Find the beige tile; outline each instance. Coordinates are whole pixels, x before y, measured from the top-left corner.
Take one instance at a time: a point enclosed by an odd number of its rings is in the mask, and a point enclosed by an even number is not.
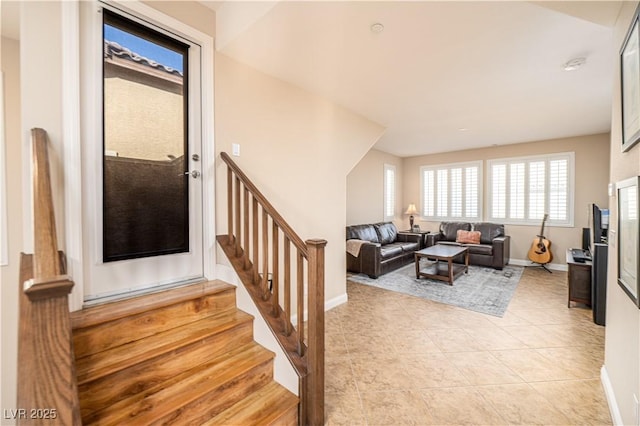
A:
[[[591,328],[583,322],[578,323],[572,323],[560,325],[539,325],[538,327],[542,330],[556,335],[565,341],[564,346],[604,346],[604,333],[603,333],[596,329]]]
[[[553,363],[571,373],[574,378],[588,379],[591,378],[599,378],[601,369],[604,362],[604,347],[570,347],[568,348],[549,348],[537,349],[537,352],[548,359]]]
[[[482,350],[482,348],[476,340],[463,329],[458,328],[456,329],[427,329],[426,333],[431,340],[439,347],[442,352],[452,352],[475,351]]]
[[[400,390],[412,389],[412,381],[407,375],[403,366],[403,362],[396,356],[374,355],[360,355],[352,357],[352,365],[354,377],[359,391]]]
[[[468,328],[466,331],[477,343],[482,350],[493,350],[516,349],[520,349],[529,347],[525,343],[497,326],[490,327],[478,327]]]
[[[455,311],[442,312],[440,315],[440,321],[455,327],[464,329],[472,327],[492,327],[493,325],[489,320],[487,315],[463,309],[453,310]]]
[[[343,393],[325,392],[325,424],[333,426],[352,425],[366,425],[366,419],[359,395],[358,393]]]
[[[396,353],[401,355],[404,354],[420,354],[437,352],[441,352],[439,347],[435,344],[423,329],[397,329],[397,330],[389,332],[389,338]]]
[[[515,337],[526,345],[531,348],[558,347],[566,346],[566,340],[554,333],[547,332],[539,327],[534,325],[530,326],[509,326],[503,327],[503,330]]]
[[[325,334],[325,358],[331,358],[348,356],[348,351],[346,343],[344,336],[342,332],[327,331]]]
[[[348,302],[329,311],[326,318],[326,391],[327,424],[375,425],[381,424],[610,424],[606,402],[598,377],[603,358],[605,328],[593,324],[590,309],[566,307],[567,289],[566,273],[548,273],[539,268],[526,268],[504,318],[480,314],[444,304],[347,281]],[[523,380],[530,383],[502,383]]]
[[[473,385],[520,383],[522,382],[521,377],[500,361],[489,352],[462,352],[458,353],[452,353],[447,355],[448,359],[452,362],[469,382]]]
[[[473,387],[461,387],[457,388],[444,388],[432,389],[421,391],[421,394],[436,424],[443,425],[468,425],[472,424],[481,425],[499,425],[507,423]]]
[[[564,381],[531,383],[531,386],[541,394],[559,410],[569,418],[576,424],[601,425],[608,425],[612,423],[608,406],[601,383],[599,379],[594,379],[590,380]]]
[[[360,332],[345,332],[344,338],[347,349],[350,354],[355,356],[373,354],[389,354],[395,352],[391,341],[383,330],[372,328],[367,328]]]
[[[497,325],[502,327],[505,326],[512,326],[531,325],[531,323],[524,318],[517,314],[508,310],[503,316],[504,317],[488,316],[487,318],[492,324]]]
[[[327,358],[325,361],[325,392],[340,393],[357,393],[357,389],[350,358],[339,358],[335,359]]]
[[[544,381],[574,379],[578,377],[574,371],[565,368],[557,362],[544,356],[535,349],[526,349],[522,350],[496,351],[492,353],[496,358],[520,376],[526,382]]]
[[[405,375],[408,377],[409,384],[411,389],[421,389],[439,387],[445,387],[468,386],[469,382],[460,371],[448,358],[447,354],[432,353],[421,355],[409,355],[400,357]]]
[[[545,425],[564,425],[575,424],[572,420],[557,409],[544,397],[533,388],[527,384],[511,384],[507,385],[499,385],[485,386],[477,388],[478,392],[482,395],[503,419],[510,424]]]
[[[564,309],[552,308],[541,309],[533,308],[519,311],[518,315],[535,325],[561,324],[563,325],[572,322],[580,322],[588,320],[584,310],[573,308],[572,309],[566,308],[566,303]]]
[[[402,391],[390,392],[363,392],[361,395],[363,405],[369,425],[423,425],[436,424],[419,393],[411,391]]]

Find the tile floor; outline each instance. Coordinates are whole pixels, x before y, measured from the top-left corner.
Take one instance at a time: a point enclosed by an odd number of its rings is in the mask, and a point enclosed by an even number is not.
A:
[[[588,424],[599,425],[612,424],[599,376],[603,360],[605,328],[593,324],[590,310],[584,307],[567,308],[566,273],[554,271],[551,275],[541,269],[526,268],[505,317],[499,318],[364,285],[347,282],[349,302],[326,312],[326,416],[328,425],[356,425],[537,424],[552,425]]]

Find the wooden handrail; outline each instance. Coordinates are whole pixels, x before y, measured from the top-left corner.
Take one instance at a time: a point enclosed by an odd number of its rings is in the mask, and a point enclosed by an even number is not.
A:
[[[50,176],[49,156],[47,146],[47,134],[43,129],[35,128],[31,130],[32,144],[33,195],[34,209],[34,277],[38,279],[60,275],[58,256],[57,237]]]
[[[19,409],[14,415],[20,424],[54,424],[81,425],[68,301],[68,296],[74,284],[67,275],[63,254],[58,251],[49,165],[46,131],[32,128],[32,161],[34,229],[34,255],[22,254],[20,272],[20,317],[18,347],[18,386],[17,401]]]
[[[326,240],[316,239],[304,241],[300,238],[266,198],[224,151],[220,156],[227,166],[228,235],[218,237],[219,242],[268,325],[277,339],[299,377],[299,424],[304,425],[324,425],[324,249],[327,244]],[[292,324],[292,306],[296,309],[297,325]],[[307,332],[305,337],[305,301],[307,308]],[[291,246],[295,247],[295,256],[291,252]]]
[[[239,179],[245,187],[259,203],[261,205],[267,210],[274,221],[283,231],[290,238],[292,243],[306,256],[307,256],[305,243],[303,241],[282,217],[263,194],[258,189],[230,157],[227,153],[221,152],[221,157],[228,167]]]

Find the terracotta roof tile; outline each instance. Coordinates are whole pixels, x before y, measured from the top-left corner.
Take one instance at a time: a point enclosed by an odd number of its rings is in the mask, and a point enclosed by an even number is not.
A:
[[[147,58],[139,55],[127,48],[120,45],[116,42],[105,40],[104,43],[104,58],[111,58],[116,57],[132,61],[136,63],[150,67],[173,75],[184,76],[181,72],[173,68],[169,67]]]

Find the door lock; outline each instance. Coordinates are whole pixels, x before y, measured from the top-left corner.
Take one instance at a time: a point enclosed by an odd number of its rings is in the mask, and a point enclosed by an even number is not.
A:
[[[195,179],[199,178],[201,175],[201,174],[198,170],[194,170],[190,172],[188,171],[184,172],[184,175],[190,175]]]

